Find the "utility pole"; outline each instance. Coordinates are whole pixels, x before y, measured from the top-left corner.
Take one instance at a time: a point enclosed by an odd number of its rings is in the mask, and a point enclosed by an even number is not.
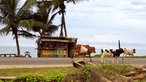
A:
[[[118,46],[120,50],[121,47],[120,40],[118,40]]]

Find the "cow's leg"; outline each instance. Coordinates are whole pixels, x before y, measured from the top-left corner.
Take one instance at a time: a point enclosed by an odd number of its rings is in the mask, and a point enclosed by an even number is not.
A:
[[[117,56],[116,58],[116,63],[118,64],[119,63],[118,58]]]
[[[127,61],[128,60],[130,59],[130,55],[128,54],[126,54]]]
[[[134,61],[134,54],[132,54],[132,58]]]
[[[124,63],[124,56],[125,54],[123,52],[122,63],[123,65]]]
[[[92,54],[89,54],[90,62],[92,62],[91,55]]]
[[[101,60],[100,58],[101,62],[102,64],[103,62],[103,58],[101,53]]]
[[[103,54],[105,53],[101,54],[101,63],[105,63],[104,58],[105,54]]]
[[[78,51],[78,61],[79,59],[80,53]]]
[[[77,53],[73,52],[72,57],[71,56],[72,59],[72,63],[74,60],[74,58],[76,54]]]
[[[117,62],[117,58],[115,56],[112,60],[112,64],[118,63]]]
[[[112,59],[112,64],[114,64],[115,58],[114,56]]]
[[[128,60],[130,60],[131,56],[130,58],[130,54],[127,54],[128,58],[127,56]]]
[[[84,59],[85,61],[85,56],[86,56],[84,53]]]

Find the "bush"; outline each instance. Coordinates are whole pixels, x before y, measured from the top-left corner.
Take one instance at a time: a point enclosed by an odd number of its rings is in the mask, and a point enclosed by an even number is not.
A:
[[[41,74],[36,74],[38,73],[34,74],[25,74],[18,76],[15,80],[14,78],[13,82],[49,82],[47,78]]]
[[[62,82],[64,79],[66,75],[66,73],[59,71],[53,71],[50,73],[46,73],[45,75],[48,79],[49,77],[49,82]]]
[[[18,76],[15,80],[14,78],[13,82],[62,82],[63,81],[66,74],[65,73],[57,72],[53,72],[51,73],[41,74],[37,73],[33,74],[24,74],[20,76]]]
[[[90,78],[94,76],[96,71],[97,71],[96,66],[92,65],[86,65],[88,64],[85,65],[77,70],[73,73],[72,74],[68,74],[64,81],[65,82],[88,82],[86,81],[91,82],[93,82],[89,80],[92,79]]]
[[[85,65],[79,69],[74,73],[70,74],[68,74],[64,81],[65,82],[107,82],[109,80],[113,82],[128,82],[127,80],[129,79],[126,79],[120,76],[122,73],[130,71],[135,69],[135,67],[123,65],[117,65],[103,64],[99,64],[97,65]],[[128,81],[131,82],[133,81]]]

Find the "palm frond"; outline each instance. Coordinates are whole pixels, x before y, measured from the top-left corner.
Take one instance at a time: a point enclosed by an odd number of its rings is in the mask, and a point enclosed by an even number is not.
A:
[[[18,32],[18,36],[21,36],[27,38],[36,38],[37,36],[36,35],[29,32],[23,30],[19,30]]]
[[[8,25],[6,26],[1,29],[0,30],[0,35],[6,35],[11,31],[11,27]]]
[[[80,1],[90,1],[88,0],[63,0],[67,2],[67,3],[72,2],[75,4]]]
[[[4,18],[1,16],[0,17],[0,22],[2,22]]]
[[[48,25],[53,21],[55,17],[55,16],[59,13],[57,12],[53,14],[47,24]]]
[[[47,21],[51,12],[52,6],[52,1],[41,1],[43,2],[38,2],[38,7],[39,9],[37,15],[40,16],[41,19],[40,20],[45,23],[47,23]]]
[[[42,22],[31,20],[21,20],[20,23],[20,25],[27,29],[29,31],[33,30],[32,29],[32,27],[37,26],[42,26],[44,24]]]
[[[65,1],[63,0],[53,0],[52,3],[54,5],[53,8],[53,12],[59,8],[60,4],[61,4]]]
[[[54,32],[58,30],[58,26],[54,25],[49,25],[48,28],[47,32],[51,34],[56,33]]]
[[[20,9],[17,14],[18,15],[22,16],[21,15],[22,11],[27,10],[29,10],[27,9],[33,6],[34,3],[35,5],[36,0],[26,0],[26,1],[22,7]]]
[[[30,10],[23,10],[23,12],[21,16],[20,17],[21,20],[28,20],[33,18],[32,14],[33,16],[33,12]]]

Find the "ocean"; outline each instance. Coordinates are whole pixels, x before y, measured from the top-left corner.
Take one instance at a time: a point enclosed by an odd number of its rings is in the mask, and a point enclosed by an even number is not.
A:
[[[32,57],[35,58],[37,57],[37,49],[34,47],[20,47],[20,49],[21,55],[25,55],[25,52],[28,51],[29,51]],[[0,46],[0,54],[8,54],[11,53],[9,54],[13,53],[16,54],[17,52],[17,51],[16,47],[4,46]]]
[[[21,55],[25,55],[25,52],[28,51],[30,52],[32,57],[35,58],[37,58],[37,48],[35,47],[20,47]],[[4,46],[0,46],[0,54],[7,54],[12,53],[16,54],[17,52],[17,51],[16,47]],[[146,50],[142,49],[136,49],[136,53],[135,56],[146,56]],[[94,54],[91,55],[100,54],[100,50],[102,49],[96,49],[96,53]]]

